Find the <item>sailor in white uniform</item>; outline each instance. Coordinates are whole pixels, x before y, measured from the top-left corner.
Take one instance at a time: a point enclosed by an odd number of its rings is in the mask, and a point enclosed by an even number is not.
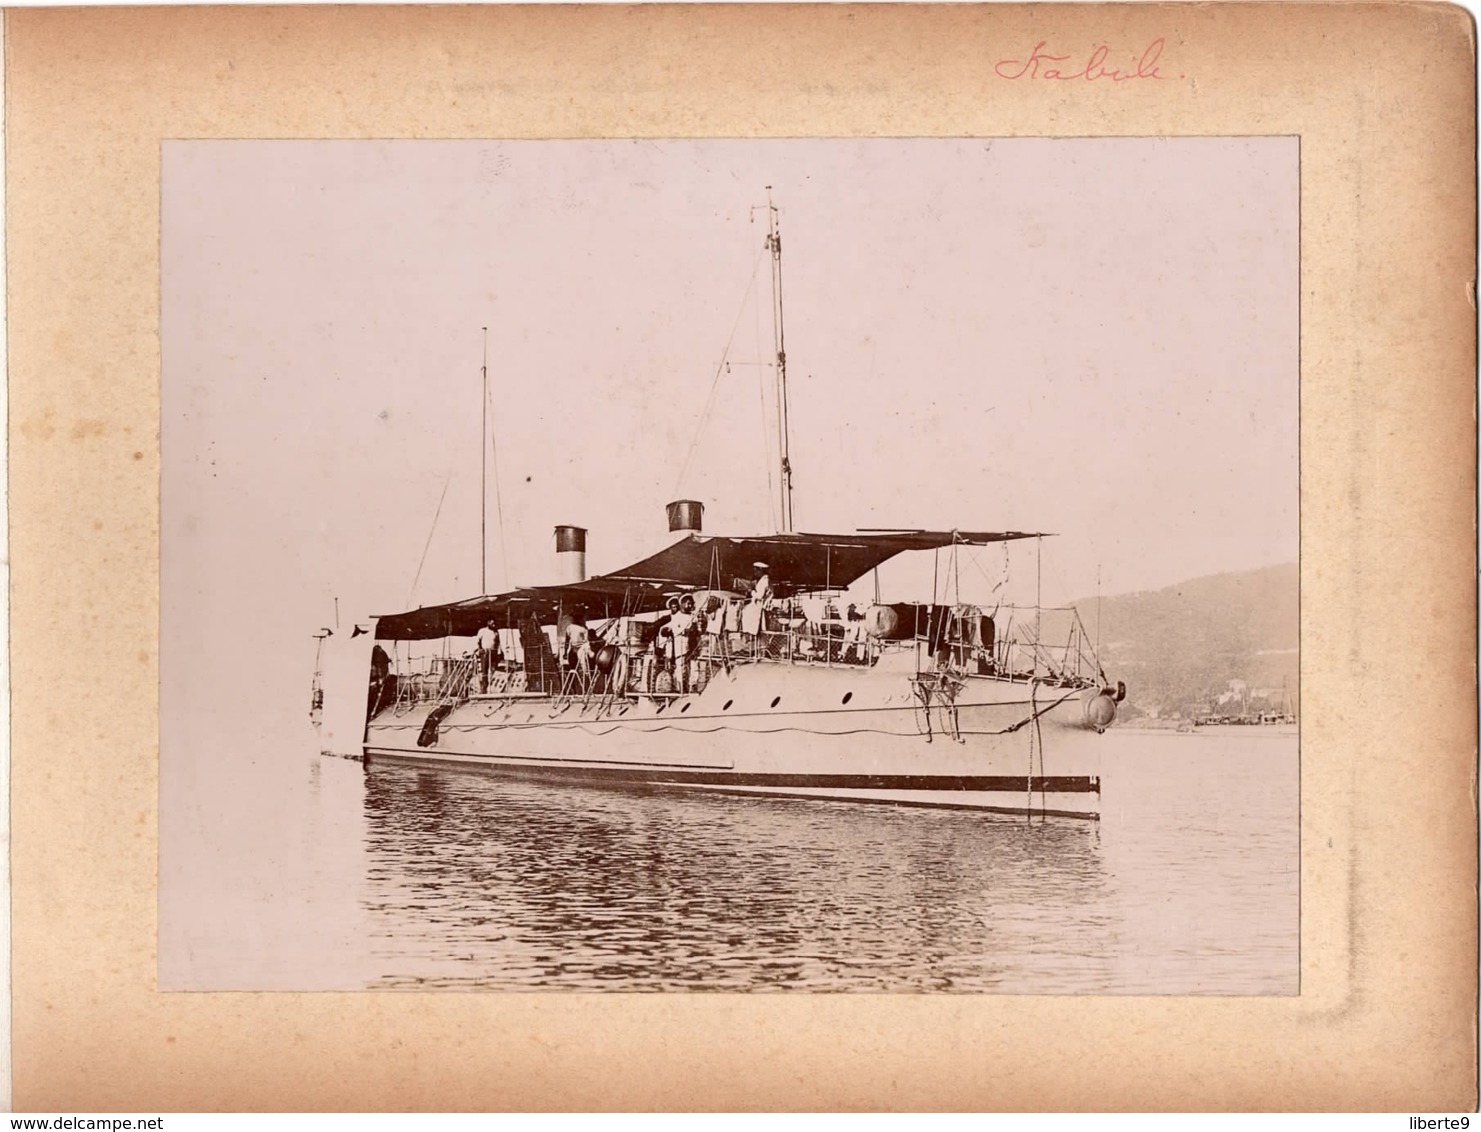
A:
[[[757,642],[764,623],[763,613],[770,603],[771,595],[771,585],[766,563],[755,563],[758,573],[757,578],[752,588],[750,600],[742,610],[741,629],[754,646]]]
[[[490,620],[486,625],[479,629],[477,637],[480,688],[481,692],[487,692],[491,675],[499,663],[500,639],[494,621]]]
[[[686,594],[680,600],[678,611],[673,614],[669,623],[674,679],[678,691],[687,693],[690,687],[690,669],[700,630],[700,622],[695,613],[695,602],[692,595]]]

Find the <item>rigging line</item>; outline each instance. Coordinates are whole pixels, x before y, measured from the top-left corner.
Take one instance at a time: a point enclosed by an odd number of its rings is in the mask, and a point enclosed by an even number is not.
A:
[[[1041,812],[1041,824],[1045,819],[1045,812],[1047,808],[1046,787],[1046,777],[1043,758],[1043,746],[1042,727],[1040,721],[1041,713],[1034,711],[1033,722],[1036,736],[1039,765]],[[1033,696],[1034,701],[1036,704],[1036,696]],[[1061,697],[1061,702],[1067,697]]]
[[[953,532],[953,537],[951,557],[951,562],[953,573],[953,585],[955,593],[955,604],[961,604],[960,587],[960,578],[958,548],[958,538],[956,532]]]
[[[967,559],[979,572],[990,587],[989,596],[995,601],[993,614],[994,618],[1003,605],[1001,596],[996,596],[1006,583],[1006,551],[1004,576],[994,583],[975,555],[967,554]]]
[[[493,482],[496,505],[496,515],[500,540],[501,560],[504,572],[503,585],[508,589],[511,584],[507,551],[507,541],[502,510],[502,504],[497,456],[496,432],[490,418],[489,431],[490,448],[489,452],[490,460],[493,467]],[[484,411],[488,411],[487,404]]]
[[[1028,755],[1027,794],[1025,814],[1031,825],[1032,819],[1033,776],[1035,745],[1035,729],[1031,727],[1028,732]],[[1036,722],[1039,716],[1036,698],[1038,681],[1031,681],[1031,720]]]
[[[714,376],[704,408],[675,485],[674,496],[679,495],[708,420],[713,410],[721,375],[726,371],[730,351],[748,302],[754,289],[762,256],[758,254],[755,261],[752,274]]]
[[[1035,670],[1037,674],[1038,650],[1042,636],[1042,535],[1036,537],[1036,591],[1035,610],[1036,614],[1034,631],[1036,647]]]
[[[444,483],[429,531],[421,558],[405,604],[409,609],[417,586],[437,524],[450,481],[451,475],[451,469],[445,478]]]
[[[765,380],[766,372],[770,365],[761,365],[757,367],[758,381],[758,388],[761,412],[761,432],[763,443],[767,485],[767,518],[774,530],[780,531],[780,522],[777,518],[775,508],[776,500],[772,472],[771,439],[767,421],[766,384]],[[755,316],[755,348],[759,357],[761,349],[761,324],[759,302],[753,305]]]
[[[1004,568],[1004,576],[995,581],[987,572],[979,559],[978,555],[972,552],[972,548],[964,542],[959,541],[956,545],[964,549],[964,557],[990,587],[990,592],[994,594],[1003,587],[1007,579],[1006,543],[999,544],[1004,548],[1005,555]],[[959,565],[957,583],[959,587]]]
[[[1001,579],[995,586],[983,566],[980,563],[975,555],[968,555],[967,557],[970,564],[974,566],[986,582],[988,582],[994,592],[1001,586]]]

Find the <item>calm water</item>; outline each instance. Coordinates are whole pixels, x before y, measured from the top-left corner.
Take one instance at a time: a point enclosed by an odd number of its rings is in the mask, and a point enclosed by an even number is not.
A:
[[[620,792],[508,782],[480,773],[373,766],[331,758],[260,759],[234,771],[236,821],[217,823],[201,812],[197,853],[162,855],[160,970],[165,989],[384,988],[1292,994],[1298,991],[1298,763],[1295,737],[1233,731],[1226,734],[1108,733],[1100,823],[1034,821],[967,813],[830,803]]]

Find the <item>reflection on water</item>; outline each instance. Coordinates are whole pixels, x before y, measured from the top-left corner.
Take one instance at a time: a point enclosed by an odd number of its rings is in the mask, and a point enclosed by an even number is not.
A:
[[[526,989],[1096,992],[1179,993],[1294,993],[1297,989],[1297,840],[1295,743],[1263,738],[1230,748],[1218,739],[1117,735],[1119,761],[1106,765],[1105,821],[1043,823],[964,812],[681,794],[624,792],[512,782],[480,773],[375,765],[363,771],[365,878],[361,892],[372,986]]]
[[[388,959],[414,948],[416,959],[386,981],[441,985],[649,989],[983,989],[999,986],[1017,956],[1062,954],[1064,925],[1103,922],[1095,828],[1092,824],[997,822],[968,813],[723,797],[614,792],[512,783],[471,773],[372,767],[366,777],[370,907],[384,934],[378,942]]]
[[[400,768],[305,756],[289,742],[263,749],[227,738],[195,759],[192,804],[162,810],[158,979],[163,990],[288,990],[414,987],[525,989],[901,991],[1030,993],[1291,994],[1298,990],[1298,760],[1293,736],[1140,734],[1113,730],[1104,737],[1102,822],[1034,822],[990,815],[843,803],[635,793],[511,782],[478,772]]]

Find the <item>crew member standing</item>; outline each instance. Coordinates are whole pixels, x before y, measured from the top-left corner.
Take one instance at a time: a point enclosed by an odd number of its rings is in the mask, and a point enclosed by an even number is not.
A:
[[[673,666],[675,651],[673,624],[679,613],[679,599],[671,596],[667,601],[667,612],[653,623],[654,634],[651,657],[645,679],[645,689],[651,693],[657,690],[657,677],[660,672],[668,671],[670,691],[674,683]]]
[[[487,693],[491,674],[497,667],[501,659],[501,650],[500,637],[494,621],[490,620],[477,634],[479,657],[480,691]]]
[[[864,614],[859,612],[855,604],[851,603],[847,606],[845,636],[846,645],[842,659],[846,662],[856,658],[861,661],[864,659],[863,643],[865,634],[864,629]]]
[[[685,693],[689,692],[691,660],[697,644],[699,629],[695,613],[695,603],[692,595],[686,594],[680,600],[678,611],[673,614],[669,622],[674,660],[674,678],[678,691]]]
[[[751,641],[753,652],[758,651],[759,635],[764,625],[764,612],[769,604],[771,595],[771,584],[765,563],[755,563],[757,575],[751,591],[750,600],[742,611],[742,631]]]

